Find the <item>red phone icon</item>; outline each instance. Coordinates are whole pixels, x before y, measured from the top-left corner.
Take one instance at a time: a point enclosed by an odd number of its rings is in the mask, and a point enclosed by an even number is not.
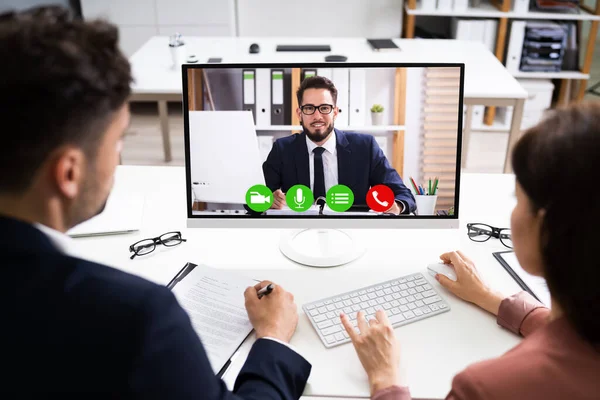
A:
[[[376,185],[369,190],[366,197],[367,205],[373,210],[377,212],[384,212],[388,210],[392,207],[395,198],[392,190],[388,187],[384,185]]]

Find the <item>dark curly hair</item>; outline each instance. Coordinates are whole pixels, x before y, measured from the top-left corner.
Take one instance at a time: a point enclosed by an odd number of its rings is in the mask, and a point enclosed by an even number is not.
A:
[[[337,98],[338,92],[335,86],[332,81],[325,77],[319,76],[313,76],[304,79],[301,84],[296,93],[299,107],[302,103],[304,91],[308,89],[326,89],[330,91],[334,104],[337,104]]]
[[[97,146],[111,121],[114,113],[124,105],[130,94],[131,74],[129,62],[118,48],[118,32],[115,26],[100,20],[84,22],[62,7],[52,6],[32,8],[21,12],[8,12],[0,15],[0,106],[3,136],[0,152],[0,193],[21,193],[31,185],[32,178],[51,152],[60,146],[70,144],[81,147],[92,160],[95,156]]]
[[[533,204],[533,211],[545,210],[541,234],[541,252],[544,264],[544,274],[553,297],[560,304],[565,316],[572,324],[580,336],[598,348],[600,344],[600,291],[597,286],[600,281],[600,263],[598,256],[598,248],[600,241],[600,186],[597,181],[600,170],[600,103],[579,104],[552,110],[538,125],[528,130],[515,146],[512,157],[512,164],[516,179]]]

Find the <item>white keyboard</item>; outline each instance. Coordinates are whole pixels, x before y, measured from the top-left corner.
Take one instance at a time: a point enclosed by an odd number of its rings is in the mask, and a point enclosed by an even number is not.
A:
[[[420,272],[405,276],[312,302],[303,305],[302,308],[325,346],[329,348],[349,342],[349,337],[341,323],[339,315],[343,312],[348,315],[356,330],[357,325],[356,316],[358,311],[364,311],[367,321],[374,318],[377,310],[384,309],[393,327],[405,325],[426,318],[443,313],[450,310],[448,303],[438,294]]]

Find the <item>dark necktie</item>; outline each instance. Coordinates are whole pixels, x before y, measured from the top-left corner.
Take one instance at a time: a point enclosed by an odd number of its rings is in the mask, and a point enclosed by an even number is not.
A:
[[[314,156],[314,189],[313,191],[315,200],[321,196],[325,197],[326,195],[325,189],[323,160],[322,155],[325,150],[323,147],[317,147],[313,150]]]

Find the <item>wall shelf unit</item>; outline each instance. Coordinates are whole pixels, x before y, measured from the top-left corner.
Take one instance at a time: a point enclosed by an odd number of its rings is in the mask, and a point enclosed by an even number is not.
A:
[[[541,20],[564,21],[576,21],[578,25],[579,51],[583,56],[583,63],[578,63],[579,71],[543,72],[516,72],[512,74],[517,78],[552,79],[559,79],[560,83],[557,104],[565,104],[572,102],[580,102],[584,97],[591,67],[596,36],[597,36],[600,19],[600,1],[597,1],[595,7],[587,6],[585,0],[581,1],[578,13],[542,12],[533,11],[527,12],[515,12],[511,10],[511,0],[483,0],[479,6],[460,11],[454,11],[422,10],[417,0],[406,0],[404,9],[403,32],[403,38],[415,38],[416,18],[420,16],[442,17],[491,18],[498,19],[498,26],[495,41],[495,55],[503,64],[508,45],[507,41],[508,25],[509,20]],[[490,126],[494,123],[495,110],[493,107],[487,109],[485,117],[485,124]],[[587,43],[583,44],[582,37],[583,21],[589,21],[590,23]]]

